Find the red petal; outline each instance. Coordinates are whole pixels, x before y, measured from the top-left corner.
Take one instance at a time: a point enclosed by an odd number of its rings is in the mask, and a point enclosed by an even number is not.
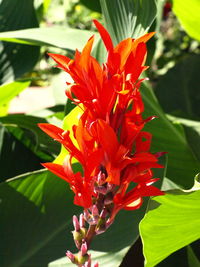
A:
[[[102,39],[106,47],[107,51],[111,52],[112,50],[113,52],[113,43],[109,33],[108,32],[103,26],[103,25],[98,22],[97,20],[93,20],[94,23],[101,36]]]
[[[85,176],[90,175],[95,168],[98,168],[103,158],[103,151],[100,149],[97,150],[90,154],[88,158],[86,163],[87,165],[86,164],[87,174],[86,172]]]
[[[64,131],[64,130],[54,125],[46,123],[39,123],[38,126],[47,134],[54,139],[58,141],[61,141],[63,139],[62,134]]]
[[[71,60],[71,59],[63,55],[48,53],[49,56],[57,63],[58,63],[58,66],[62,68],[62,69],[66,71],[67,69],[68,71],[68,64]]]
[[[133,42],[135,43],[139,43],[144,42],[145,43],[151,38],[152,38],[153,35],[155,35],[155,32],[151,32],[149,33],[148,33],[138,38]]]
[[[108,155],[112,160],[115,156],[116,151],[117,152],[119,145],[116,134],[115,133],[113,129],[104,121],[100,119],[93,123],[91,127],[92,133],[94,135],[101,145],[103,149]]]
[[[145,197],[146,196],[155,196],[164,195],[165,193],[161,191],[161,190],[156,187],[152,186],[144,186],[146,187],[142,187],[142,188],[137,190],[136,192],[141,196]]]
[[[119,68],[122,70],[131,51],[132,45],[132,40],[133,39],[130,38],[126,39],[122,41],[115,47],[113,56],[114,58],[116,52],[117,53],[120,55],[120,64]]]
[[[139,163],[144,162],[148,162],[148,163],[152,162],[156,162],[158,161],[157,156],[156,158],[153,154],[146,152],[142,152],[140,153],[136,153],[133,158],[131,158],[130,162],[134,163],[139,162]]]
[[[62,165],[53,163],[42,163],[42,167],[43,166],[53,173],[69,183],[70,183],[70,181],[66,175],[64,171],[64,169]]]
[[[94,36],[92,36],[88,41],[84,48],[83,49],[81,54],[80,61],[79,63],[81,67],[86,69],[88,70],[89,59],[92,48],[92,47],[94,40]]]
[[[137,136],[136,141],[136,153],[139,152],[145,152],[149,151],[151,143],[152,135],[148,132],[139,132],[141,133]]]

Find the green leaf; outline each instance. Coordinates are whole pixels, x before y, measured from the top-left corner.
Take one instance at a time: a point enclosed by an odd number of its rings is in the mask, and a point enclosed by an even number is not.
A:
[[[151,122],[150,122],[145,125],[145,130],[146,130],[153,134],[152,151],[156,152],[160,151],[164,151],[168,152],[168,165],[167,172],[166,176],[175,183],[184,187],[189,188],[192,186],[193,182],[191,175],[195,176],[199,169],[200,164],[198,160],[187,141],[183,128],[180,124],[170,122],[161,108],[151,88],[147,84],[142,84],[141,91],[145,105],[144,118],[154,115],[159,117]]]
[[[83,46],[85,45],[87,41],[94,33],[94,32],[89,31],[85,30],[73,29],[64,27],[60,27],[56,26],[58,27],[40,28],[30,29],[0,33],[0,40],[3,40],[9,42],[14,42],[32,45],[42,46],[45,45],[59,47],[65,49],[69,49],[74,51],[76,49],[82,50]]]
[[[200,31],[199,33],[200,23],[199,17],[200,11],[200,7],[199,0],[183,0],[185,1],[179,0],[173,0],[173,11],[176,15],[180,21],[183,27],[188,34],[189,35],[194,38],[200,41]]]
[[[187,246],[187,250],[188,258],[189,267],[200,267],[200,262],[194,252],[191,246]]]
[[[51,1],[52,0],[43,0],[43,3],[44,13],[46,13],[50,5]]]
[[[190,191],[173,190],[166,192],[166,195],[152,198],[149,204],[149,210],[140,224],[140,232],[143,243],[146,262],[145,266],[148,267],[154,266],[160,262],[172,253],[181,248],[200,238],[200,231],[199,227],[200,219],[199,215],[200,213],[200,190]]]
[[[0,116],[2,116],[6,115],[5,113],[1,112],[1,107],[9,104],[10,100],[11,100],[23,90],[29,86],[30,82],[31,81],[17,81],[15,82],[14,82],[6,84],[0,86]]]
[[[80,2],[88,8],[94,11],[101,13],[101,10],[100,1],[98,0],[93,1],[89,0],[80,0]]]
[[[25,136],[30,140],[32,144],[31,147],[29,145],[29,149],[31,149],[33,153],[37,155],[40,159],[47,160],[52,160],[52,155],[56,155],[59,153],[60,145],[49,137],[39,128],[37,124],[40,123],[46,123],[49,121],[46,119],[34,116],[30,116],[22,114],[13,114],[4,117],[0,117],[0,121],[5,127],[9,127],[15,136],[20,142],[25,144],[24,136]],[[19,136],[18,136],[13,132],[15,128],[19,128],[25,133]]]
[[[200,122],[198,121],[190,120],[178,117],[174,117],[174,116],[169,115],[167,116],[173,123],[180,124],[184,127],[185,134],[189,145],[199,162],[200,160]]]
[[[200,93],[199,89],[200,79],[199,73],[200,63],[200,55],[190,55],[181,60],[181,61],[168,71],[165,75],[161,77],[156,87],[156,94],[162,106],[166,112],[171,113],[178,116],[189,118],[200,118],[200,111],[199,107]]]
[[[0,123],[0,160],[1,164],[0,173],[0,182],[1,182],[6,179],[23,173],[28,171],[32,171],[40,168],[40,161],[38,157],[31,151],[21,142],[14,137],[8,130],[5,126],[4,128]],[[15,130],[19,133],[19,128]]]
[[[72,239],[69,227],[72,215],[80,210],[72,204],[72,192],[67,186],[66,182],[56,177],[52,174],[44,170],[41,170],[14,178],[4,183],[0,183],[0,191],[1,207],[0,211],[1,223],[0,234],[1,238],[0,247],[0,264],[2,267],[35,266],[42,267],[47,266],[48,262],[65,254],[65,247],[68,242],[67,238]]]
[[[101,8],[102,8],[102,12],[104,16],[107,29],[111,35],[114,43],[116,44],[122,40],[129,37],[135,38],[139,37],[148,31],[148,30],[156,16],[156,2],[153,0],[112,0],[113,1],[107,0],[100,0]]]
[[[35,47],[16,44],[12,44],[1,42],[0,45],[0,83],[4,83],[10,81],[17,80],[15,79],[19,77],[26,72],[31,70],[37,61],[39,54],[39,48]],[[2,0],[0,6],[0,32],[13,31],[19,29],[38,27],[38,23],[36,19],[35,12],[33,5],[33,0]]]

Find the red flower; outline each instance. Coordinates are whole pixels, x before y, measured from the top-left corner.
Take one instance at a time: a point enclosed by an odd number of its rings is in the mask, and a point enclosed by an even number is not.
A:
[[[89,39],[82,52],[76,51],[75,56],[73,60],[65,56],[54,54],[49,55],[57,62],[57,66],[70,74],[75,83],[68,85],[66,95],[78,105],[81,104],[83,114],[79,120],[78,125],[74,125],[72,129],[76,144],[73,143],[69,131],[65,131],[53,125],[45,124],[39,125],[44,131],[61,144],[68,150],[69,154],[62,165],[51,163],[42,164],[47,168],[69,183],[71,188],[75,194],[74,203],[88,209],[95,203],[99,207],[109,210],[111,222],[120,209],[136,209],[141,206],[143,197],[164,194],[160,190],[151,185],[159,179],[153,177],[152,168],[163,168],[158,163],[158,157],[150,152],[151,140],[151,134],[147,132],[142,131],[145,124],[154,117],[143,119],[142,114],[144,109],[144,105],[139,91],[140,85],[143,80],[139,78],[142,72],[146,69],[145,62],[147,52],[146,47],[146,42],[151,38],[154,33],[149,33],[135,40],[130,38],[124,40],[114,47],[110,35],[106,30],[98,21],[94,21],[107,50],[108,54],[106,63],[101,67],[95,58],[91,56],[91,52],[94,39],[94,35]],[[72,158],[76,158],[83,167],[83,174],[73,172],[71,164]],[[136,185],[129,191],[130,185]],[[109,201],[109,209],[106,205]]]

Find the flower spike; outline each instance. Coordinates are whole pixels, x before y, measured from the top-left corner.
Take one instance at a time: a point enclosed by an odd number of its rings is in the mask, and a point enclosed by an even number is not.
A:
[[[141,79],[141,74],[148,68],[145,64],[147,53],[146,43],[155,33],[148,33],[136,39],[128,38],[122,41],[114,47],[110,34],[98,21],[94,20],[95,25],[106,48],[108,54],[106,62],[101,66],[91,54],[94,41],[94,35],[89,39],[81,53],[76,49],[74,60],[59,54],[49,54],[55,61],[57,66],[69,74],[74,82],[68,84],[66,94],[80,109],[82,114],[78,119],[77,124],[66,131],[54,125],[43,123],[39,124],[40,128],[47,134],[62,145],[69,152],[62,163],[43,163],[42,165],[68,183],[74,194],[74,204],[80,206],[84,209],[79,218],[74,214],[73,219],[74,231],[72,232],[75,244],[79,252],[75,255],[67,250],[66,256],[75,264],[80,267],[99,267],[98,263],[92,264],[91,256],[88,252],[93,238],[97,235],[103,233],[111,226],[120,210],[136,210],[142,206],[144,197],[164,195],[164,193],[153,184],[159,179],[154,177],[153,168],[164,168],[159,163],[159,158],[166,152],[151,153],[152,134],[143,130],[146,124],[157,116],[152,115],[144,120],[143,113],[145,108],[140,91],[140,85],[146,78]],[[82,167],[78,173],[73,170],[74,158]]]

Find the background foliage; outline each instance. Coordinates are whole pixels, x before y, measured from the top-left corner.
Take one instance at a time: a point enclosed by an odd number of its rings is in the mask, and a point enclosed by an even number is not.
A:
[[[147,200],[139,211],[120,213],[113,226],[103,235],[94,240],[92,255],[103,267],[132,266],[133,260],[137,266],[150,266],[186,266],[193,267],[200,266],[199,237],[200,239],[199,222],[200,190],[198,173],[200,165],[200,111],[199,107],[200,95],[199,85],[200,51],[199,20],[200,4],[198,0],[183,1],[177,0],[170,1],[158,0],[103,0],[97,1],[77,0],[0,0],[0,9],[0,119],[0,267],[35,266],[68,266],[72,265],[63,257],[66,249],[75,250],[71,234],[71,216],[81,211],[72,204],[72,194],[66,183],[45,170],[41,170],[40,162],[53,161],[58,154],[57,161],[61,161],[66,152],[62,149],[60,154],[60,147],[48,137],[37,127],[37,123],[48,122],[61,126],[65,115],[64,127],[70,128],[76,121],[77,114],[72,105],[65,97],[63,93],[65,85],[62,72],[53,68],[46,52],[56,52],[72,57],[76,48],[80,50],[92,34],[97,35],[93,54],[99,61],[103,61],[105,51],[92,23],[93,18],[105,23],[115,43],[128,37],[136,38],[148,31],[156,31],[156,35],[148,44],[148,56],[147,61],[150,67],[146,74],[151,80],[142,86],[141,90],[145,104],[145,117],[155,115],[160,118],[148,124],[146,129],[153,134],[152,152],[167,151],[167,155],[163,160],[166,168],[155,175],[163,179],[162,188],[166,191],[166,195]],[[8,114],[10,101],[29,86],[47,86],[52,83],[56,103],[54,107],[29,114]]]

